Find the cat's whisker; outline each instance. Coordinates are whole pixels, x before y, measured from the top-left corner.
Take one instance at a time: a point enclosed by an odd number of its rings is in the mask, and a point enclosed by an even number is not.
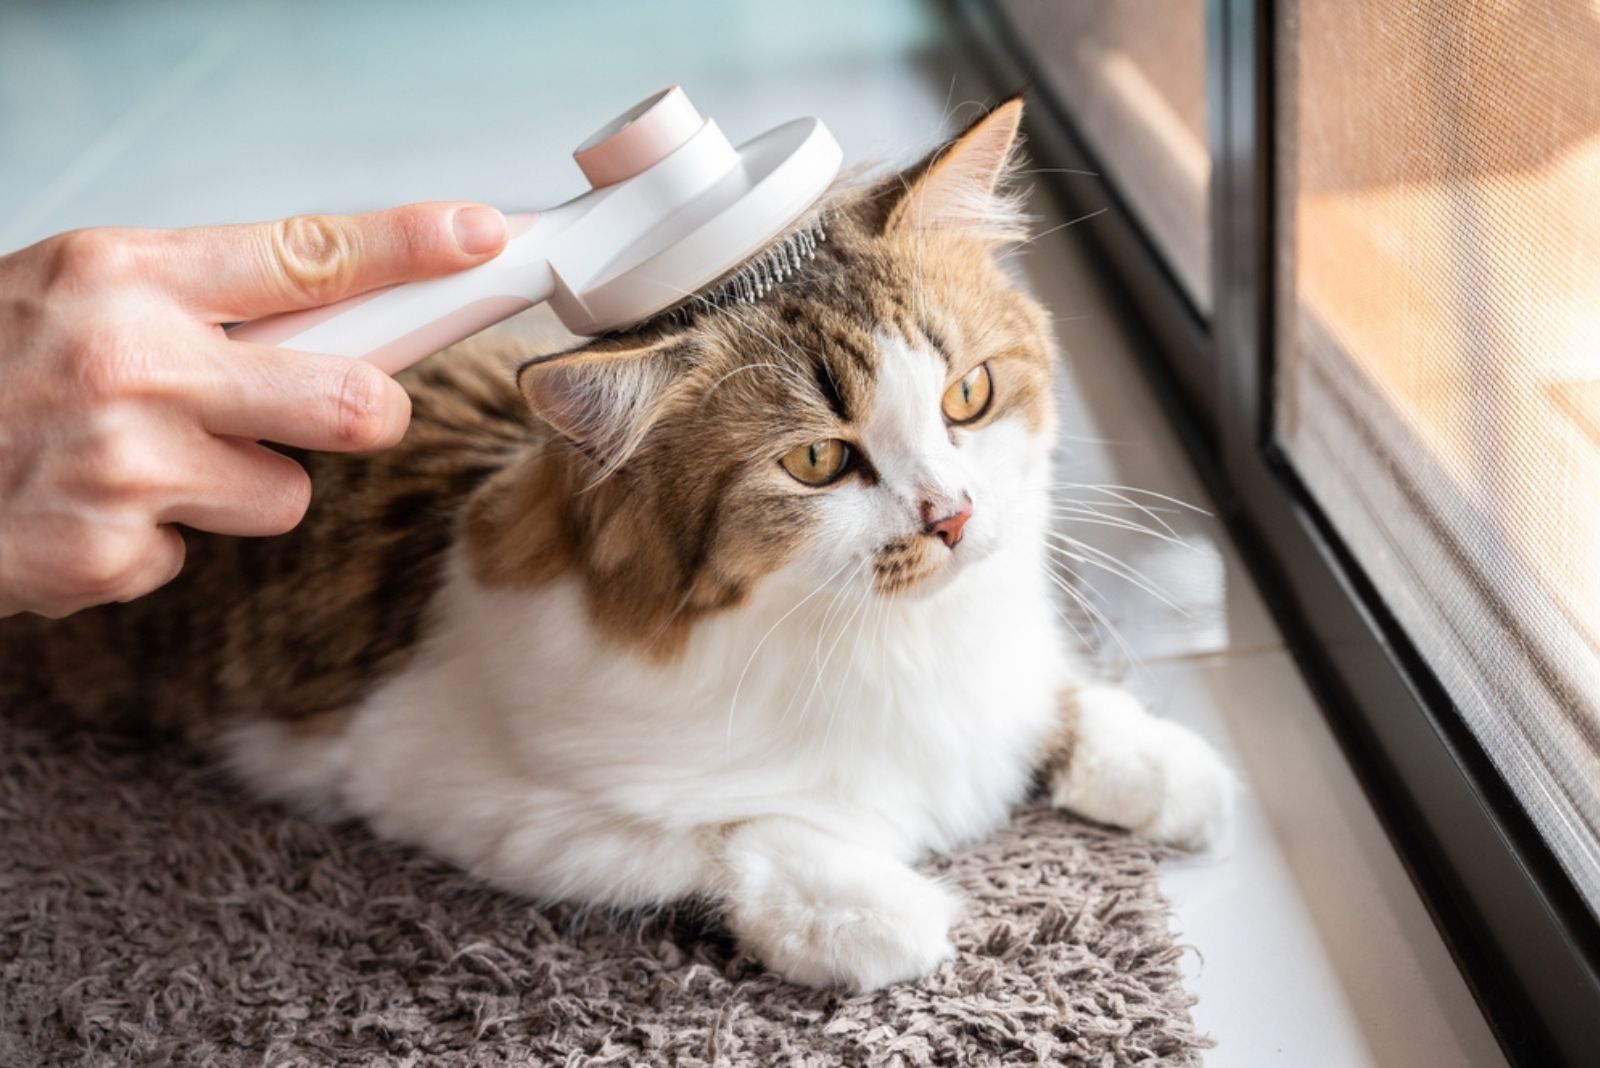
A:
[[[1142,531],[1153,532],[1154,529],[1125,514],[1109,514],[1097,504],[1082,504],[1057,502],[1046,507],[1048,512],[1061,516],[1087,516],[1125,524]]]
[[[1186,611],[1153,589],[1135,581],[1128,576],[1117,571],[1102,562],[1065,551],[1053,546],[1052,551],[1056,553],[1058,561],[1066,561],[1096,567],[1137,587],[1184,616],[1189,616]],[[1107,600],[1078,572],[1073,571],[1064,564],[1059,564],[1063,569],[1074,575],[1079,583],[1086,587],[1103,600]]]
[[[1127,531],[1131,534],[1139,534],[1186,548],[1186,545],[1168,534],[1150,528],[1141,523],[1133,523],[1110,516],[1098,516],[1080,512],[1053,512],[1050,518],[1057,524],[1082,523],[1091,526],[1105,526],[1116,531]]]
[[[1107,495],[1146,515],[1170,534],[1176,537],[1176,530],[1166,521],[1150,509],[1148,505],[1130,498],[1121,493],[1114,487],[1089,486],[1083,488],[1089,488]]]
[[[771,362],[758,362],[739,366],[727,372],[708,385],[696,402],[695,407],[697,411],[703,407],[717,388],[730,379],[739,374],[762,369],[770,369],[786,373],[790,369]]]
[[[947,139],[947,132],[952,116],[952,104],[954,91],[958,77],[958,73],[952,73],[946,97],[941,110],[941,117],[935,126],[929,139],[935,142],[941,142]]]
[[[1150,505],[1134,504],[1101,498],[1089,499],[1052,496],[1050,500],[1051,504],[1077,505],[1099,509],[1129,509],[1143,511],[1147,510],[1160,514],[1172,515],[1179,513],[1180,509],[1159,505]]]
[[[1057,511],[1053,514],[1058,521],[1104,526],[1145,535],[1165,543],[1197,553],[1202,551],[1199,547],[1174,536],[1119,517],[1112,517],[1073,511]]]
[[[863,629],[862,645],[869,650],[874,645],[881,644],[886,628],[886,622],[891,614],[893,605],[892,599],[874,588],[872,601],[873,609],[871,629],[872,635],[871,639],[867,640]],[[857,683],[852,699],[857,704],[867,695],[869,678],[866,664],[863,662],[862,670],[857,676]]]
[[[1105,553],[1079,541],[1061,536],[1067,544],[1094,554],[1090,556],[1085,556],[1061,545],[1048,545],[1050,550],[1060,556],[1078,563],[1096,567],[1124,580],[1137,587],[1186,618],[1192,618],[1192,613],[1174,601],[1157,587],[1141,572]]]
[[[1131,581],[1136,578],[1153,587],[1157,585],[1154,580],[1134,566],[1106,551],[1060,531],[1052,530],[1046,532],[1053,541],[1070,548],[1074,551],[1088,553],[1125,573],[1121,577],[1127,578]]]
[[[1049,572],[1048,577],[1088,614],[1099,630],[1109,636],[1130,665],[1137,663],[1138,659],[1117,628],[1099,607],[1083,594],[1073,583],[1085,582],[1077,573],[1062,565],[1062,569],[1074,581],[1070,582],[1059,575]]]
[[[778,627],[824,590],[850,564],[847,559],[838,569],[819,583],[817,587],[783,613],[767,630],[750,653],[738,677],[730,703],[726,733],[726,757],[730,759],[735,714],[740,694],[749,671],[756,657]]]
[[[846,595],[850,590],[850,582],[870,563],[870,558],[863,557],[841,583],[839,588],[829,600],[821,621],[816,625],[817,639],[812,661],[814,670],[820,674],[823,662],[822,644],[836,611],[844,602]],[[787,722],[804,685],[804,681],[797,681],[794,690],[777,722],[780,726]],[[800,711],[802,718],[806,712],[803,704]]]
[[[1092,484],[1069,482],[1056,483],[1057,487],[1086,489],[1109,494],[1126,503],[1134,503],[1124,494],[1132,494],[1152,497],[1187,511],[1209,517],[1213,514],[1205,508],[1166,494],[1144,488],[1115,484]]]
[[[1100,173],[1088,170],[1067,168],[1042,167],[1016,171],[1019,176],[1038,174],[1068,174],[1100,178]]]
[[[1046,513],[1053,523],[1084,523],[1107,526],[1140,534],[1188,548],[1188,544],[1162,531],[1120,515],[1107,515],[1091,509],[1070,509],[1055,508]]]
[[[840,686],[831,709],[818,752],[825,756],[828,751],[829,743],[835,722],[842,706],[844,693],[843,684],[853,670],[856,657],[859,652],[868,612],[862,611],[860,623],[856,626],[856,633],[852,643],[852,653],[844,672],[840,677]],[[861,604],[863,609],[876,607],[876,592],[869,581]]]
[[[1013,245],[1013,253],[1057,232],[1090,220],[1109,211],[1109,208],[1102,208],[1072,219],[1045,230]]]
[[[1085,651],[1092,651],[1095,647],[1096,643],[1078,627],[1062,608],[1051,598],[1050,606],[1062,620],[1078,640]],[[1050,565],[1047,561],[1043,571],[1047,578],[1055,578],[1050,573]]]
[[[833,714],[836,714],[845,694],[843,683],[854,673],[861,648],[864,643],[867,622],[870,617],[874,622],[881,611],[881,599],[869,581],[867,588],[868,594],[868,603],[867,610],[863,612],[844,672],[840,677],[841,684],[835,695]],[[862,691],[863,677],[857,676],[857,684],[853,692],[854,697],[859,697]]]
[[[803,390],[810,387],[796,362],[796,358],[790,350],[786,349],[774,338],[759,326],[753,315],[744,324],[755,338],[767,346],[777,358],[786,359],[786,363],[782,365],[771,363],[759,365],[777,370],[786,376],[792,384]]]
[[[1067,441],[1076,443],[1120,447],[1125,446],[1128,442],[1112,439],[1057,433],[1056,441]],[[1069,318],[1056,321],[1071,321],[1075,319],[1084,317],[1069,317]]]
[[[872,594],[871,584],[869,583],[864,586],[861,594],[853,604],[850,611],[835,629],[836,633],[826,655],[821,662],[817,664],[812,687],[802,708],[802,714],[809,709],[812,700],[822,688],[824,674],[834,655],[859,614],[866,606]]]
[[[818,628],[815,659],[820,660],[822,641],[833,621],[836,613],[841,610],[846,602],[845,597],[850,591],[849,582],[867,568],[871,558],[863,557],[858,563],[834,598],[830,602]]]
[[[1112,601],[1080,571],[1073,569],[1067,561],[1078,562],[1072,557],[1058,553],[1050,562],[1062,572],[1071,577],[1075,591],[1105,611],[1110,611]]]
[[[865,602],[867,594],[871,593],[869,587],[853,604],[842,625],[836,628],[834,639],[829,645],[826,655],[819,660],[814,660],[813,676],[805,698],[800,707],[799,714],[803,721],[808,715],[811,704],[821,687],[826,669],[855,616]],[[797,684],[796,693],[798,693],[801,684]]]
[[[1046,573],[1050,580],[1066,593],[1087,612],[1114,640],[1130,664],[1137,664],[1138,660],[1117,629],[1099,608],[1069,583],[1047,568]],[[1081,577],[1063,565],[1063,569],[1074,579],[1081,582]]]

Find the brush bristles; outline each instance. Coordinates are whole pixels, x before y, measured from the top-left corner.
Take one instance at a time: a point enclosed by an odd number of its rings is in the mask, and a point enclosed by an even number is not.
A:
[[[815,258],[818,245],[827,238],[823,217],[818,215],[802,226],[788,233],[708,291],[675,308],[667,314],[676,321],[684,325],[696,314],[704,310],[724,307],[737,303],[749,303],[759,300]]]

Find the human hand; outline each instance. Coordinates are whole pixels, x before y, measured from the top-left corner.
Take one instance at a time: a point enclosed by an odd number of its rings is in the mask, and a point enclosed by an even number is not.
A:
[[[434,202],[350,217],[300,217],[267,223],[170,231],[95,229],[68,232],[0,258],[0,617],[25,610],[58,617],[97,603],[132,600],[170,581],[181,570],[185,545],[174,524],[232,535],[275,535],[296,526],[310,502],[310,479],[297,464],[259,441],[320,450],[376,451],[399,442],[409,421],[410,403],[401,386],[370,364],[341,357],[307,354],[229,340],[219,324],[322,305],[382,286],[454,272],[491,259],[506,242],[506,221],[495,209],[480,206]]]

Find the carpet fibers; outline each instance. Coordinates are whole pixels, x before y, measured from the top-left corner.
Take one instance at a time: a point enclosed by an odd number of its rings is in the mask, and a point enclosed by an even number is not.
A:
[[[0,718],[0,1065],[516,1065],[831,1066],[1196,1064],[1208,1041],[1194,1031],[1156,878],[1157,849],[1034,807],[989,841],[926,865],[966,890],[970,908],[956,935],[960,956],[923,981],[860,997],[804,990],[777,981],[739,953],[702,912],[685,906],[647,917],[615,917],[563,907],[540,909],[478,884],[444,864],[374,840],[357,826],[327,827],[252,802],[180,751],[44,729]]]

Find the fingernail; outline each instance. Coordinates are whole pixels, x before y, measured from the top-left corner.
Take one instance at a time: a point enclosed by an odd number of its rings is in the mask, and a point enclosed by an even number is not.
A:
[[[504,243],[507,233],[507,222],[502,213],[491,207],[480,205],[461,207],[455,211],[452,222],[456,241],[461,250],[470,255],[479,255],[498,250]]]

